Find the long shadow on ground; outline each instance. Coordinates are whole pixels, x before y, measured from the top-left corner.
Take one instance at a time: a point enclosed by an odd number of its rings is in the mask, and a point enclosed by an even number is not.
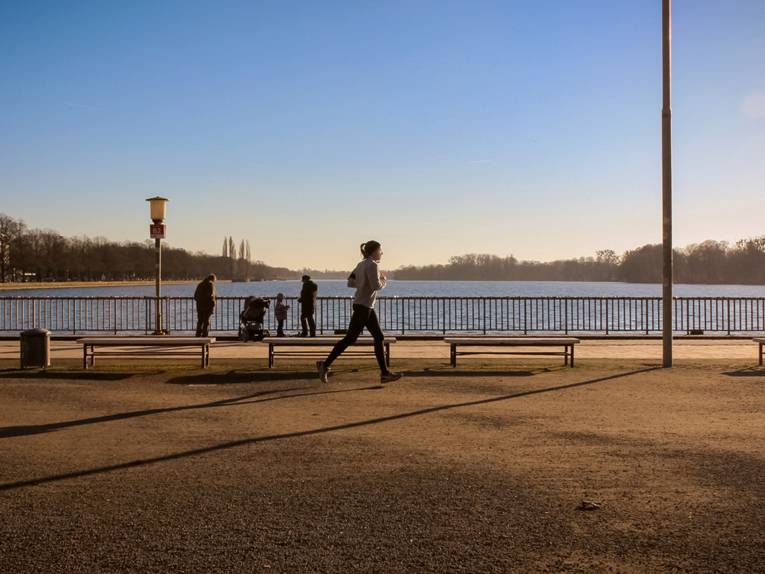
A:
[[[6,370],[0,370],[0,379],[39,379],[62,380],[91,380],[112,381],[123,380],[134,376],[134,373],[93,372],[75,371],[61,371],[8,369]]]
[[[281,372],[243,371],[231,371],[219,373],[202,373],[190,375],[179,376],[168,380],[166,384],[187,385],[217,385],[280,381],[287,380],[317,380],[318,376],[316,371],[304,372]]]
[[[83,426],[147,416],[171,412],[246,405],[256,403],[319,395],[381,389],[380,385],[360,388],[331,390],[303,393],[294,393],[298,391],[311,388],[312,387],[302,387],[291,389],[282,389],[267,391],[261,391],[247,395],[228,398],[210,402],[188,405],[147,409],[80,419],[37,425],[24,425],[4,427],[0,428],[0,438],[7,438],[45,433],[67,428]],[[278,394],[279,395],[262,399],[257,397]]]
[[[747,368],[743,368],[735,371],[731,371],[723,372],[724,375],[734,377],[765,377],[765,367],[749,367]]]
[[[500,402],[535,395],[566,390],[610,381],[659,369],[661,367],[649,367],[564,385],[524,391],[501,396],[425,408],[407,412],[337,425],[302,431],[241,439],[203,448],[193,449],[147,459],[140,459],[117,464],[8,483],[0,484],[0,491],[5,491],[43,484],[78,478],[187,458],[249,445],[287,439],[318,435],[426,415],[460,408]]]
[[[552,369],[544,368],[533,370],[492,370],[488,369],[472,370],[468,370],[448,368],[443,370],[433,369],[427,369],[415,371],[406,371],[406,378],[428,378],[437,377],[441,378],[456,377],[526,377],[552,371]]]

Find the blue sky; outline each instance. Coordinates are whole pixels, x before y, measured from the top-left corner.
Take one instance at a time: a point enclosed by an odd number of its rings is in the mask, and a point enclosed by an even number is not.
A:
[[[224,235],[250,239],[256,257],[278,265],[347,268],[356,260],[358,243],[373,237],[384,243],[388,266],[443,261],[455,253],[486,252],[542,260],[593,254],[599,248],[625,249],[660,239],[660,0],[437,1],[374,2],[162,2],[0,2],[0,210],[36,226],[56,229],[68,235],[99,235],[118,240],[144,240],[148,225],[147,196],[169,196],[169,242],[191,249],[218,253]],[[765,3],[760,0],[674,0],[675,237],[678,245],[711,238],[732,240],[765,232]]]

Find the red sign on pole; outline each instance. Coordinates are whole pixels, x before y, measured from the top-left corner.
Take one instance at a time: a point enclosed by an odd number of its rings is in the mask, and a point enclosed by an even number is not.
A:
[[[164,239],[166,230],[165,224],[150,224],[150,238],[155,239]]]

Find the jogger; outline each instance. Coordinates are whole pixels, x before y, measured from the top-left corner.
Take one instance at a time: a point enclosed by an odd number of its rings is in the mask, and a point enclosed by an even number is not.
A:
[[[381,374],[381,380],[383,384],[399,380],[402,375],[389,371],[384,351],[384,335],[381,329],[374,308],[377,292],[385,287],[386,281],[385,275],[379,272],[378,263],[383,255],[380,243],[372,241],[361,244],[362,260],[348,278],[348,287],[356,287],[353,305],[353,312],[347,333],[343,339],[337,343],[329,354],[326,360],[317,362],[317,368],[322,382],[328,382],[329,369],[334,361],[351,345],[355,343],[365,327],[373,338],[375,353]]]

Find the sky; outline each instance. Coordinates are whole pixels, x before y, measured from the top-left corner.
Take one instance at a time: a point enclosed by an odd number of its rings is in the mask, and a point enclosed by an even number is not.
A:
[[[661,240],[660,119],[661,97],[661,0],[345,1],[207,1],[56,2],[0,0],[0,212],[67,235],[103,236],[115,240],[143,241],[148,235],[148,196],[168,196],[168,242],[190,250],[220,253],[224,235],[251,241],[254,258],[279,266],[348,269],[355,263],[360,242],[375,238],[383,243],[386,267],[445,262],[452,254],[489,253],[541,260],[592,255],[598,249],[624,250]],[[733,240],[765,233],[765,4],[762,0],[675,0],[673,39],[674,197],[675,245],[685,245],[709,239]]]

